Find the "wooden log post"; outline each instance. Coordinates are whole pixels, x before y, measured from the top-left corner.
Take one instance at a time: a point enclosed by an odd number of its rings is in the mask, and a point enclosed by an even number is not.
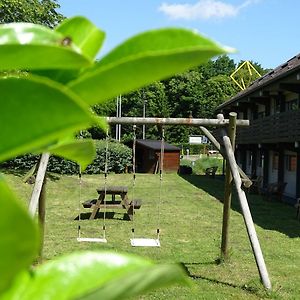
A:
[[[254,255],[261,280],[263,284],[266,289],[271,289],[271,284],[266,266],[260,245],[252,218],[248,203],[245,192],[241,189],[242,182],[237,168],[237,164],[235,160],[233,148],[231,144],[230,140],[228,136],[223,136],[224,145],[226,151],[229,164],[235,184],[240,204],[243,217],[246,227],[248,235]]]
[[[221,154],[224,158],[226,158],[226,154],[224,151],[224,149],[222,149],[220,144],[208,129],[202,126],[200,126],[200,128],[203,133],[210,141],[214,146]],[[252,181],[250,179],[244,172],[240,167],[238,167],[239,173],[242,179],[243,183],[243,185],[246,187],[244,188],[248,188],[252,185]]]
[[[39,260],[41,263],[42,259],[42,255],[44,242],[44,233],[45,225],[46,205],[46,176],[43,181],[42,187],[39,198],[38,209],[38,215],[40,230],[40,237],[41,235],[40,242]]]
[[[229,124],[229,119],[208,119],[186,118],[152,118],[146,117],[148,118],[134,117],[119,117],[121,118],[113,117],[106,117],[108,124],[133,124],[137,125],[141,124],[152,125],[178,125],[197,126],[201,125],[206,126],[219,126],[223,127]],[[249,120],[236,120],[236,126],[249,126]]]
[[[46,192],[46,184],[45,180],[46,171],[50,155],[49,153],[43,153],[40,160],[38,169],[36,179],[31,198],[29,205],[29,211],[30,215],[34,218],[38,206],[39,220],[39,224],[41,228],[41,239],[39,256],[39,260],[41,262],[42,256],[44,237],[45,212]]]
[[[230,211],[231,205],[232,189],[233,183],[233,179],[227,157],[226,156],[226,161],[225,184],[224,198],[223,213],[222,233],[221,248],[221,259],[224,261],[228,260],[229,254],[228,246],[229,234]],[[231,112],[229,116],[228,134],[233,148],[235,147],[236,123],[237,113]]]
[[[38,169],[35,183],[31,197],[31,199],[29,205],[29,212],[32,217],[34,217],[38,206],[39,199],[43,184],[48,163],[50,155],[49,153],[43,153],[41,157]]]

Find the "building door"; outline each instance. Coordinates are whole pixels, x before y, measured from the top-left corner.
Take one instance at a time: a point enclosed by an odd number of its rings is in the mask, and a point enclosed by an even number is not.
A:
[[[285,190],[285,194],[290,197],[295,198],[296,196],[296,180],[297,160],[297,156],[296,152],[289,151],[285,151],[284,154],[284,181],[288,183],[287,184]]]
[[[277,182],[278,180],[278,167],[279,157],[279,153],[274,151],[270,151],[269,154],[269,183]]]

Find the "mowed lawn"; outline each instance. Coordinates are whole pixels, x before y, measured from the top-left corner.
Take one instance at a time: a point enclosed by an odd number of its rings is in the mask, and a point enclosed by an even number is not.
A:
[[[81,191],[78,178],[73,176],[50,175],[47,182],[47,202],[44,259],[49,260],[58,255],[80,250],[109,250],[117,252],[127,252],[150,258],[158,262],[181,262],[186,269],[193,283],[191,287],[175,286],[155,291],[149,294],[141,296],[139,299],[300,299],[300,222],[296,220],[296,208],[277,202],[267,202],[258,195],[249,195],[249,203],[273,287],[272,293],[266,293],[260,283],[257,269],[237,200],[233,198],[230,226],[230,259],[228,263],[217,264],[216,262],[220,256],[220,246],[222,222],[222,204],[219,200],[223,198],[224,182],[219,178],[213,179],[197,175],[181,176],[174,174],[165,174],[161,190],[160,189],[159,175],[137,174],[135,190],[133,191],[132,174],[109,174],[108,185],[127,185],[129,189],[128,197],[142,199],[142,208],[137,211],[133,222],[128,220],[123,210],[107,211],[105,221],[101,213],[96,220],[80,220],[83,235],[90,237],[102,237],[102,225],[106,225],[107,244],[81,243],[76,242],[79,211],[83,218],[88,217],[89,209],[85,209],[79,204],[83,201],[97,197],[96,188],[104,183],[104,175],[84,175]],[[161,247],[136,248],[130,247],[131,230],[134,226],[137,237],[156,238],[156,228],[160,228]],[[22,177],[5,172],[5,176],[25,203],[29,199],[33,185],[23,184]]]

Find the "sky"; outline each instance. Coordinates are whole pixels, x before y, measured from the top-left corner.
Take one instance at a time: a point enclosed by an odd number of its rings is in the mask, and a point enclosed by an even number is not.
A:
[[[300,0],[165,0],[129,0],[125,1],[109,0],[57,0],[61,7],[58,11],[67,17],[79,15],[87,17],[106,33],[106,40],[99,56],[103,55],[130,37],[146,30],[169,27],[178,27],[192,29],[223,45],[235,48],[238,52],[229,56],[237,62],[241,60],[251,60],[260,64],[264,68],[275,68],[300,52],[300,34],[298,21],[300,8]]]

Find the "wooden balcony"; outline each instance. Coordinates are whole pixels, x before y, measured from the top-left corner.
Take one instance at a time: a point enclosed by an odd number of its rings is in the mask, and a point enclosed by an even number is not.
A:
[[[237,143],[242,144],[274,143],[291,142],[300,141],[300,110],[292,111],[284,112],[269,116],[263,118],[250,121],[250,127],[237,128]]]

